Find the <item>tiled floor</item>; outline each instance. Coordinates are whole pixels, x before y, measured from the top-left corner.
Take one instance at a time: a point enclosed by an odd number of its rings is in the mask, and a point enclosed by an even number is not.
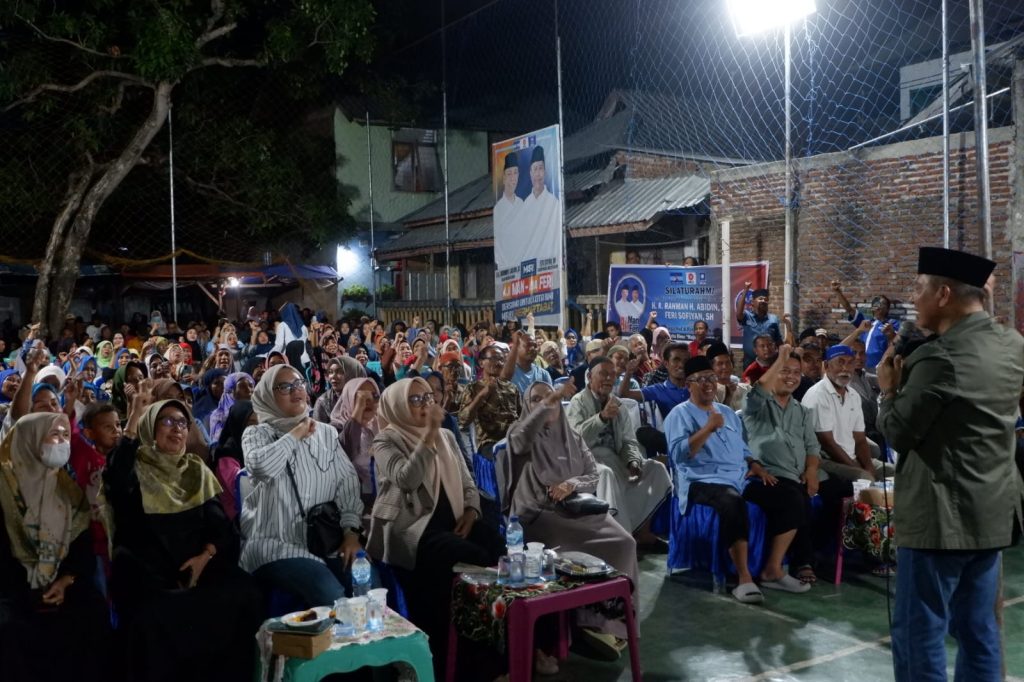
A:
[[[736,682],[743,680],[822,682],[882,682],[893,679],[889,647],[885,579],[875,577],[851,560],[839,588],[821,580],[807,595],[768,593],[764,606],[743,606],[727,595],[712,594],[710,575],[686,574],[669,578],[664,571],[664,557],[653,556],[642,559],[640,603],[642,665],[646,682]],[[1004,559],[1004,592],[1007,603],[1004,614],[1004,638],[1009,679],[1024,682],[1024,546],[1006,551]],[[599,663],[572,655],[557,677],[543,679],[582,682],[609,682],[630,679],[626,652],[618,663]],[[955,651],[951,641],[950,662]]]

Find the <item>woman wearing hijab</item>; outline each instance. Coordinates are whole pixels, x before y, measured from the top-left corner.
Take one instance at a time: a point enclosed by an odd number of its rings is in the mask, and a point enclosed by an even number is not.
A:
[[[221,437],[214,449],[213,455],[216,463],[225,458],[236,460],[240,469],[245,465],[242,443],[242,435],[247,427],[256,425],[258,421],[250,400],[238,400],[231,407],[221,433]]]
[[[252,404],[260,424],[246,429],[241,439],[245,461],[254,485],[252,492],[245,497],[241,514],[241,528],[245,540],[240,565],[263,583],[293,593],[308,607],[326,605],[345,595],[344,583],[349,580],[348,569],[361,545],[363,503],[360,498],[359,478],[354,467],[342,449],[335,429],[310,419],[305,379],[294,367],[279,364],[268,370],[253,392]],[[336,555],[325,559],[311,553],[307,547],[307,534],[303,514],[319,504],[334,501],[340,512],[344,540]]]
[[[314,420],[323,423],[331,423],[331,415],[337,404],[344,386],[353,379],[366,377],[367,373],[362,365],[352,357],[343,355],[329,360],[327,364],[327,370],[328,388],[315,402],[312,415]]]
[[[656,368],[648,374],[644,381],[644,386],[651,386],[662,383],[668,380],[668,370],[663,358],[663,352],[665,348],[671,341],[671,333],[666,327],[657,327],[653,333],[652,349],[650,355],[652,361]]]
[[[262,597],[253,579],[237,566],[237,538],[217,496],[222,490],[200,457],[187,451],[187,435],[192,419],[186,404],[177,400],[153,401],[151,388],[143,383],[133,401],[122,441],[108,456],[104,480],[115,523],[112,592],[125,636],[120,645],[125,677],[135,682],[169,682],[183,679],[216,681],[252,678],[252,639],[263,618]]]
[[[347,382],[342,390],[340,398],[330,416],[330,424],[338,430],[340,444],[355,468],[360,479],[361,497],[366,507],[372,506],[374,497],[374,490],[371,471],[372,462],[371,451],[371,444],[380,429],[377,417],[377,411],[380,398],[380,390],[372,379],[363,377],[353,379]]]
[[[275,331],[274,350],[287,354],[288,349],[291,344],[296,343],[294,354],[301,361],[294,366],[308,367],[310,360],[306,347],[309,336],[307,328],[296,303],[287,302],[280,308],[281,321],[276,324]],[[301,352],[297,352],[300,345],[296,342],[301,342]]]
[[[629,577],[635,589],[638,584],[638,570],[635,539],[609,513],[571,518],[558,512],[556,503],[575,493],[595,493],[599,482],[598,465],[583,439],[571,429],[561,403],[575,392],[570,381],[557,392],[545,383],[535,382],[525,392],[523,414],[509,429],[507,449],[499,454],[497,467],[504,515],[519,515],[526,541],[543,543],[549,547],[560,546],[563,551],[581,551],[600,558]],[[623,623],[611,623],[590,609],[578,614],[577,622],[590,637],[595,629],[625,640],[627,634]],[[616,644],[598,639],[603,647]]]
[[[106,370],[112,366],[114,359],[114,347],[112,342],[104,340],[97,345],[95,358],[96,357],[98,365],[101,370]]]
[[[111,401],[117,410],[122,421],[127,418],[129,400],[136,390],[138,385],[147,375],[147,370],[143,363],[135,361],[129,361],[117,369],[112,380],[111,395]]]
[[[21,376],[17,369],[8,369],[0,372],[0,421],[4,418],[21,384]]]
[[[71,429],[66,414],[35,413],[22,416],[0,444],[0,606],[0,678],[10,682],[42,682],[72,680],[102,680],[111,677],[106,655],[109,632],[109,612],[92,579],[96,564],[89,532],[89,505],[84,495],[63,468],[69,458]]]
[[[570,372],[577,367],[585,362],[585,354],[580,342],[580,335],[575,329],[569,328],[566,332],[564,338],[563,351],[566,369]]]
[[[210,415],[210,437],[213,442],[218,441],[230,408],[238,400],[250,400],[256,382],[248,373],[237,372],[227,376],[224,382],[224,388],[218,406]]]
[[[189,428],[186,447],[187,451],[197,455],[205,462],[210,463],[210,445],[201,423],[193,419]],[[172,379],[162,379],[151,382],[152,393],[154,402],[164,400],[176,400],[189,405],[185,389]]]
[[[442,426],[445,413],[436,403],[429,384],[422,377],[398,381],[383,392],[379,411],[387,425],[373,440],[372,451],[376,467],[378,494],[373,509],[368,550],[372,556],[394,567],[406,596],[410,619],[427,633],[436,664],[444,660],[449,621],[452,568],[458,561],[487,567],[494,565],[502,552],[504,543],[496,529],[477,522],[481,515],[479,494],[453,436]]]
[[[195,420],[203,423],[209,432],[209,418],[218,405],[224,392],[225,381],[229,371],[215,367],[204,372],[201,379],[203,388],[193,407],[193,416]]]

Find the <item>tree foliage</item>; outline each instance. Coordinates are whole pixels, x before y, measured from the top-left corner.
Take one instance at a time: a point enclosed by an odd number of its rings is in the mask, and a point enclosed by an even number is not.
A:
[[[199,229],[223,229],[255,242],[268,242],[286,234],[291,245],[313,247],[346,227],[346,206],[333,181],[333,143],[310,133],[307,115],[330,102],[330,88],[352,63],[366,61],[372,52],[374,11],[370,0],[186,0],[152,3],[130,0],[92,0],[87,3],[16,0],[0,4],[0,144],[0,212],[5,226],[19,231],[7,251],[42,260],[37,302],[52,320],[71,295],[52,301],[48,287],[66,288],[96,223],[104,234],[122,229],[104,208],[108,200],[136,233],[167,223],[162,211],[147,209],[147,201],[166,201],[155,188],[166,184],[169,148],[161,131],[173,106],[175,142],[175,183],[197,209],[191,223]]]

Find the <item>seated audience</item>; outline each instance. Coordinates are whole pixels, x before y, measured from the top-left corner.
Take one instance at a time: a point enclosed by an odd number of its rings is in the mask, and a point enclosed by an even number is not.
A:
[[[744,383],[751,384],[755,384],[768,369],[772,364],[777,353],[776,345],[771,335],[763,334],[754,338],[754,347],[755,359],[744,370],[742,377]]]
[[[742,381],[733,374],[734,368],[732,353],[723,343],[715,342],[708,346],[704,355],[709,361],[716,376],[717,382],[715,401],[726,405],[735,411],[739,411],[743,409],[747,395],[751,389],[751,384]]]
[[[483,370],[483,376],[480,380],[469,385],[462,398],[459,411],[459,424],[462,429],[475,428],[477,452],[483,457],[492,458],[493,445],[506,436],[508,429],[521,413],[521,397],[516,385],[504,378],[506,359],[504,352],[498,346],[490,345],[480,351],[479,357]]]
[[[327,372],[328,388],[316,399],[312,415],[315,420],[322,423],[330,423],[332,413],[341,395],[344,385],[352,379],[368,376],[365,367],[357,359],[346,355],[330,358],[327,363]]]
[[[88,500],[64,469],[70,454],[71,425],[64,413],[31,413],[20,418],[0,444],[0,673],[5,682],[64,682],[68,680],[97,681],[109,679],[109,611],[93,580],[96,563],[89,527],[90,513]]]
[[[591,361],[587,389],[575,394],[568,406],[567,418],[574,431],[580,435],[598,463],[608,468],[602,469],[597,494],[617,510],[615,518],[624,529],[636,536],[638,545],[643,549],[660,551],[665,544],[650,531],[650,517],[666,497],[671,489],[671,483],[664,465],[653,459],[647,459],[637,441],[629,415],[621,407],[621,401],[611,394],[615,379],[614,364],[607,358],[601,357]]]
[[[358,474],[341,446],[335,428],[310,419],[305,379],[290,365],[278,365],[268,370],[253,393],[252,404],[260,423],[244,430],[242,440],[245,463],[253,482],[253,488],[243,501],[240,524],[244,540],[240,565],[265,585],[283,589],[300,598],[305,607],[328,605],[346,594],[345,584],[350,582],[349,567],[361,545],[363,507]],[[320,557],[309,552],[304,518],[315,505],[331,501],[337,504],[344,538],[336,556]]]
[[[365,509],[372,505],[374,497],[374,486],[371,470],[372,465],[371,444],[380,429],[377,417],[380,394],[377,384],[368,378],[355,378],[347,382],[342,390],[341,396],[331,414],[331,425],[338,431],[341,447],[355,468],[360,480],[360,493]]]
[[[210,415],[210,439],[213,443],[218,441],[230,408],[238,400],[249,400],[255,385],[254,381],[249,374],[242,372],[236,372],[229,375],[225,380],[224,389],[217,407]]]
[[[263,617],[262,597],[253,580],[237,566],[237,538],[217,496],[222,490],[200,457],[186,451],[187,433],[192,418],[186,405],[174,399],[152,403],[151,387],[141,384],[134,398],[121,442],[109,455],[104,475],[107,497],[113,509],[115,522],[112,593],[119,619],[121,640],[117,646],[125,678],[135,681],[170,682],[185,679],[241,679],[252,671],[252,641]]]
[[[442,427],[445,412],[435,402],[429,384],[420,377],[399,381],[384,390],[379,409],[386,425],[374,439],[372,449],[377,474],[378,494],[373,508],[368,550],[373,557],[394,567],[404,590],[411,620],[427,633],[437,674],[443,669],[449,623],[452,568],[458,561],[487,567],[495,565],[503,549],[503,541],[496,529],[477,522],[481,515],[479,495],[453,436]]]

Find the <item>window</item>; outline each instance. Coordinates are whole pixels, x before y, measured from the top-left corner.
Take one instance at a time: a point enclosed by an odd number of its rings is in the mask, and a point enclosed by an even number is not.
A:
[[[442,176],[439,160],[436,130],[400,129],[392,133],[392,161],[394,185],[396,190],[410,192],[437,192],[442,190]]]

